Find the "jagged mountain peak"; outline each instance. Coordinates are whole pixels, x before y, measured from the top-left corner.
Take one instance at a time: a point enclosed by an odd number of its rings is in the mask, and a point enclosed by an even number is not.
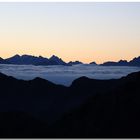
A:
[[[127,60],[120,60],[118,61],[119,63],[123,62],[127,62]]]
[[[20,57],[33,57],[35,56],[25,54]]]
[[[22,57],[18,54],[15,55],[10,58],[17,58]]]
[[[95,61],[91,62],[90,64],[95,65],[97,65]]]
[[[84,64],[82,62],[78,61],[71,61],[67,63],[71,65]]]
[[[60,58],[54,55],[52,55],[49,59],[52,64],[57,65],[67,65],[67,63],[65,62]]]
[[[58,59],[61,60],[61,58],[57,57],[59,56],[53,55],[48,59],[52,60],[56,59],[54,60]]]
[[[4,59],[0,57],[0,61]]]

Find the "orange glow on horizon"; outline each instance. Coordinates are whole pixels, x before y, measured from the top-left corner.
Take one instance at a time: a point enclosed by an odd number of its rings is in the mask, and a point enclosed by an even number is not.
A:
[[[61,58],[67,62],[76,60],[81,61],[85,63],[89,63],[94,61],[99,64],[108,61],[118,61],[121,59],[129,61],[135,57],[140,56],[140,13],[140,3],[135,4],[135,3],[83,3],[77,3],[29,3],[0,3],[0,20],[1,18],[0,27],[0,57],[5,58],[11,57],[16,54],[22,55],[24,54],[38,56],[40,55],[48,58],[55,55]]]

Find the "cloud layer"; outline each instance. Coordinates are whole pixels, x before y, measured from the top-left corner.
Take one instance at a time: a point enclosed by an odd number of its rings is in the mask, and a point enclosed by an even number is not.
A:
[[[40,77],[48,80],[54,83],[69,86],[72,82],[74,80],[82,76],[86,76],[90,78],[99,79],[106,79],[119,78],[133,72],[140,71],[140,67],[136,67],[118,66],[103,66],[85,65],[66,66],[42,66],[24,65],[7,65],[1,64],[0,67],[0,72],[1,72],[7,75],[12,76],[18,79],[30,80],[35,78],[36,77]]]

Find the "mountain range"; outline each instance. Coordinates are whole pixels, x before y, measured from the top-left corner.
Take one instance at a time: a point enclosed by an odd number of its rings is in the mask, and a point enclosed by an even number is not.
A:
[[[71,61],[67,63],[70,65],[84,64],[82,62],[78,61],[73,61],[75,62]]]
[[[14,78],[0,73],[0,86],[1,84],[0,93],[0,138],[140,138],[139,128],[140,124],[140,72],[136,72],[128,75],[119,79],[103,80],[89,79],[91,78],[83,77],[79,78],[73,81],[72,85],[68,87],[63,86],[54,84],[46,80],[40,78],[36,78],[32,80],[28,81],[20,80]]]
[[[10,64],[25,65],[68,65],[68,64],[64,62],[61,58],[58,58],[58,57],[54,55],[48,59],[49,58],[45,58],[41,56],[38,57],[29,55],[25,55],[19,56],[21,55],[16,55],[14,56],[6,59],[2,59],[1,57],[0,62],[2,64]]]
[[[5,59],[4,59],[0,57],[0,64],[8,64],[25,65],[61,65],[70,66],[79,64],[83,64],[82,62],[78,61],[71,61],[67,63],[65,62],[60,58],[54,55],[52,57],[48,58],[47,58],[40,56],[39,57],[30,55],[25,55],[19,56],[21,55],[16,55],[9,58]],[[138,57],[136,57],[128,62],[127,60],[121,60],[117,62],[111,61],[105,62],[102,64],[98,64],[101,66],[140,66],[140,56]],[[94,61],[88,64],[93,65],[99,65],[95,63],[97,62],[95,62]]]
[[[136,57],[128,62],[127,60],[121,60],[117,62],[109,61],[102,64],[100,65],[105,66],[140,66],[140,56],[138,57]]]

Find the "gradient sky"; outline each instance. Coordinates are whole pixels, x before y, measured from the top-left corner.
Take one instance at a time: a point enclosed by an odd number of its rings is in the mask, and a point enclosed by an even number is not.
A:
[[[136,56],[140,56],[140,3],[97,3],[94,2],[90,3],[0,3],[0,57],[5,58],[9,57],[16,54],[29,54],[37,56],[41,55],[45,57],[49,57],[54,54],[60,57],[67,62],[70,60],[79,60],[87,63],[93,61],[100,63],[109,60],[117,61],[121,59],[125,59],[129,60]]]

